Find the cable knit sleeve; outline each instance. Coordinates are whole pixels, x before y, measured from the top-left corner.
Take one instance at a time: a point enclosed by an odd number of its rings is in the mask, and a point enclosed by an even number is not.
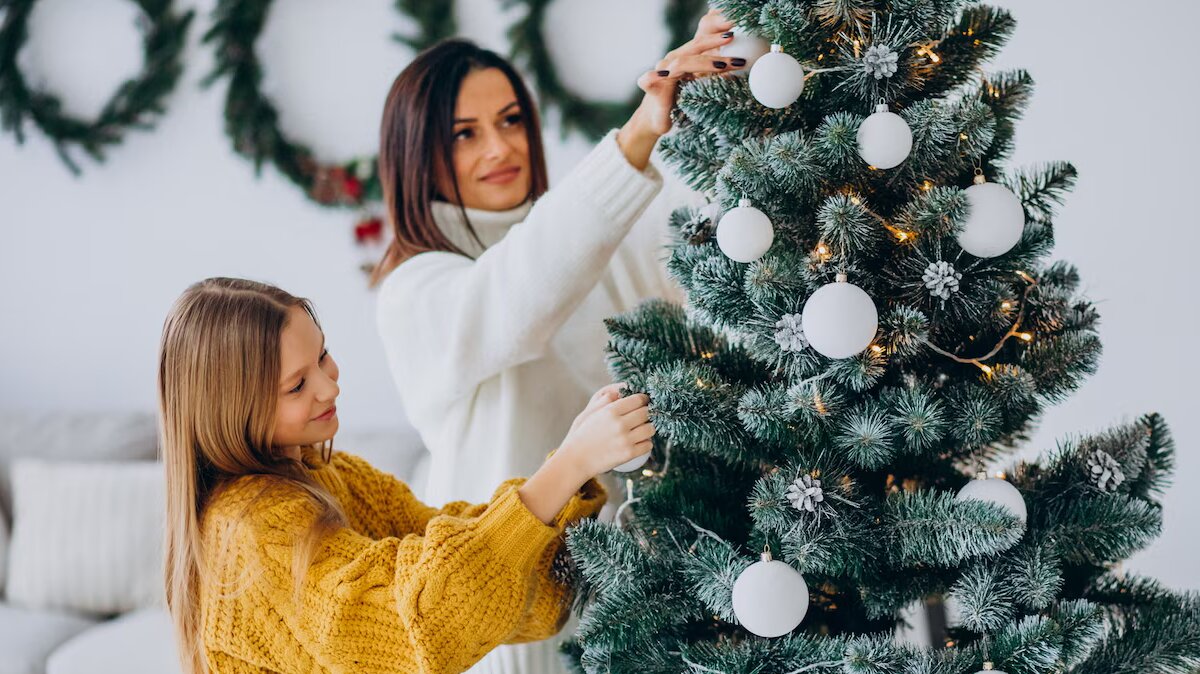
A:
[[[236,554],[227,554],[218,580],[232,588],[245,569],[257,569],[251,588],[234,591],[206,606],[206,649],[250,662],[282,657],[294,668],[302,658],[333,671],[457,674],[467,669],[490,650],[527,630],[527,626],[557,624],[560,610],[537,598],[535,575],[549,572],[543,568],[546,549],[566,524],[598,510],[604,495],[581,490],[549,527],[528,511],[517,493],[523,479],[502,483],[489,503],[458,515],[434,515],[421,534],[375,539],[345,527],[323,538],[299,592],[292,592],[297,533],[311,523],[315,512],[308,498],[280,498],[249,516],[253,536],[237,535]],[[548,614],[531,616],[531,608]]]
[[[615,250],[662,185],[661,177],[653,166],[639,172],[628,163],[617,144],[614,130],[556,187],[540,197],[526,218],[475,260],[444,252],[423,253],[403,262],[382,284],[377,309],[378,327],[397,382],[420,382],[422,398],[457,399],[485,380],[506,369],[540,357],[555,333],[599,280]]]

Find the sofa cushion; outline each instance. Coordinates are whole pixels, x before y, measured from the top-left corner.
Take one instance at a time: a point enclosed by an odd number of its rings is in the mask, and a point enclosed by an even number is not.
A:
[[[162,534],[164,514],[164,477],[161,464],[154,462],[56,462],[20,458],[12,467],[14,506],[9,558],[8,599],[11,603],[32,608],[70,610],[88,613],[106,614],[162,605]]]
[[[11,462],[18,457],[36,457],[46,459],[92,460],[143,460],[157,458],[157,431],[155,416],[150,412],[128,413],[97,413],[29,412],[2,410],[0,414],[0,509],[12,516],[9,471]]]
[[[181,671],[175,643],[174,627],[166,609],[147,609],[129,613],[85,631],[64,643],[51,654],[46,664],[46,674],[169,674]]]
[[[53,612],[23,609],[0,602],[0,674],[43,674],[47,658],[56,647],[92,626],[96,622],[76,615]]]

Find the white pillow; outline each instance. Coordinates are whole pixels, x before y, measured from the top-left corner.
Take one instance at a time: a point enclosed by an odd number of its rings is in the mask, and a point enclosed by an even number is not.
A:
[[[109,614],[162,604],[162,538],[164,503],[164,478],[161,464],[154,462],[53,462],[22,458],[13,463],[13,523],[9,558],[8,601],[29,608],[73,610],[86,613]]]

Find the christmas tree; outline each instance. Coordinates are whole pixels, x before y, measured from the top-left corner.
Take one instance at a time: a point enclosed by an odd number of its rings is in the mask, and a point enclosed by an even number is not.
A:
[[[1008,11],[962,0],[721,0],[715,3],[741,30],[734,49],[760,38],[771,45],[746,76],[709,77],[686,83],[679,95],[676,130],[660,146],[667,159],[711,204],[675,212],[668,268],[689,296],[687,308],[656,300],[608,321],[610,372],[633,391],[649,393],[658,437],[648,464],[625,466],[626,493],[615,523],[588,522],[569,532],[569,571],[579,585],[580,630],[565,649],[577,672],[616,674],[754,673],[965,674],[990,669],[1010,674],[1194,672],[1200,665],[1200,598],[1124,573],[1118,565],[1161,531],[1161,497],[1173,467],[1173,444],[1164,420],[1153,414],[1098,435],[1064,441],[1033,464],[1012,459],[1045,407],[1064,398],[1096,367],[1100,354],[1095,307],[1079,294],[1080,275],[1070,263],[1050,260],[1055,209],[1077,177],[1069,162],[1022,169],[1007,166],[1017,122],[1033,91],[1024,71],[985,74],[979,65],[995,54],[1015,28]],[[945,643],[934,648],[894,638],[906,605],[945,601],[953,619]]]

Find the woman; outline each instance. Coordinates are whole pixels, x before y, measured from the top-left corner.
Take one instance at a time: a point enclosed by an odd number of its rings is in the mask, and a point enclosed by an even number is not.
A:
[[[463,41],[446,41],[422,53],[398,76],[388,96],[382,120],[379,171],[395,240],[374,275],[380,290],[376,315],[389,364],[406,410],[432,455],[425,497],[434,502],[484,499],[497,480],[533,472],[595,389],[609,381],[604,364],[605,318],[631,309],[646,298],[675,294],[661,263],[664,215],[629,234],[662,186],[661,177],[648,160],[659,137],[670,129],[677,86],[682,79],[737,70],[746,62],[713,55],[732,39],[732,24],[713,10],[702,19],[694,39],[673,51],[637,82],[645,93],[641,105],[621,129],[610,132],[563,181],[548,191],[537,111],[517,73],[503,58]],[[556,674],[564,671],[553,642],[499,648],[472,670],[498,674]]]

